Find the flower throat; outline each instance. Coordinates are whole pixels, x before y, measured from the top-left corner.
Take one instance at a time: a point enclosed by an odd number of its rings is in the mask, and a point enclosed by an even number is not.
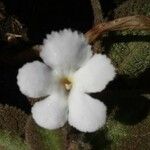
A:
[[[61,83],[65,89],[65,90],[69,92],[71,90],[72,86],[72,81],[67,77],[63,77],[60,81]]]

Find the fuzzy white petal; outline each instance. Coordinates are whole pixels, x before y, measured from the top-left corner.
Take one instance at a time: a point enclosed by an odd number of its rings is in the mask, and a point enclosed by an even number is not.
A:
[[[92,55],[91,46],[89,45],[88,44],[83,34],[79,34],[76,30],[75,32],[66,29],[59,32],[53,32],[49,35],[47,35],[47,39],[45,39],[43,45],[41,46],[42,50],[40,54],[41,58],[43,59],[45,63],[53,68],[58,69],[56,68],[67,70],[65,69],[71,70],[75,70],[77,69],[85,63]]]
[[[106,55],[99,54],[95,54],[86,64],[77,71],[75,72],[74,77],[74,84],[76,87],[77,88],[84,91],[85,92],[99,92],[103,90],[109,82],[110,81],[114,79],[115,75],[115,69],[111,63],[110,59],[105,56]]]
[[[38,98],[38,97],[42,97],[48,95],[48,92],[49,86],[53,86],[49,83],[52,81],[51,70],[44,64],[38,61],[35,61],[31,63],[26,63],[23,67],[19,69],[17,77],[17,83],[19,87],[21,92],[25,95],[29,97]]]
[[[50,129],[56,129],[63,126],[67,120],[67,114],[68,110],[67,106],[67,102],[66,98],[62,95],[56,94],[57,93],[53,94],[44,100],[41,101],[36,103],[35,104],[32,108],[32,114],[33,118],[38,125],[45,128]]]
[[[106,106],[101,102],[100,101],[93,98],[86,94],[79,92],[72,92],[69,99],[69,114],[68,118],[69,124],[76,128],[77,129],[83,132],[93,132],[97,130],[103,126],[105,124],[106,120]]]

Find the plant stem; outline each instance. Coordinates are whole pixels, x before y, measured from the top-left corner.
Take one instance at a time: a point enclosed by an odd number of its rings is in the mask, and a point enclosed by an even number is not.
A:
[[[94,27],[87,32],[85,33],[85,37],[86,37],[90,44],[95,42],[98,38],[101,38],[104,33],[111,31],[120,30],[135,29],[146,30],[150,30],[150,17],[143,16],[137,15],[133,16],[129,16],[121,18],[115,19],[115,20],[102,23],[99,24]]]
[[[91,0],[91,4],[93,11],[94,21],[94,25],[96,25],[102,22],[103,22],[103,17],[101,5],[100,0]],[[102,41],[98,40],[93,44],[93,53],[100,53],[102,50],[101,42]]]

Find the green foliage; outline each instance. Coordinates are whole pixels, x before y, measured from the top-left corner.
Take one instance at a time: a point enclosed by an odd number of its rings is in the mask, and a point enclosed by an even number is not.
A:
[[[87,143],[86,143],[84,139],[84,135],[81,133],[75,132],[77,131],[68,125],[65,125],[63,128],[55,130],[48,130],[40,127],[36,124],[32,118],[33,117],[29,117],[29,118],[26,125],[26,141],[30,148],[30,149],[35,150],[39,149],[40,150],[67,150],[65,149],[72,150],[81,150],[79,149],[86,150],[91,150],[91,146]]]
[[[150,115],[149,115],[142,121],[134,125],[127,125],[123,124],[120,122],[114,119],[109,119],[106,126],[107,128],[107,137],[111,143],[111,149],[114,150],[126,150],[124,149],[133,150],[143,150],[150,149]]]
[[[55,131],[47,130],[42,128],[38,128],[38,131],[41,136],[43,142],[46,147],[50,149],[50,148],[54,150],[61,150],[65,149],[64,146],[64,142],[63,137],[64,136],[60,135],[59,131]]]
[[[0,130],[0,147],[3,147],[4,150],[28,150],[28,147],[25,143],[22,138],[21,138],[17,135],[13,134],[13,135],[9,132],[8,131]]]
[[[150,66],[150,43],[148,42],[138,41],[140,42],[130,42],[124,43],[126,42],[115,43],[112,45],[111,50],[109,55],[111,58],[113,62],[117,68],[119,73],[124,75],[128,75],[132,77],[138,76],[141,73],[145,71],[145,69],[149,68]]]
[[[117,69],[118,69],[118,73],[123,75],[127,75],[131,77],[135,77],[142,73],[143,72],[148,68],[150,68],[150,32],[146,31],[142,31],[128,30],[129,31],[115,32],[110,35],[111,41],[109,41],[109,44],[107,43],[109,51],[109,55]],[[139,14],[144,15],[150,15],[150,5],[149,0],[128,0],[121,5],[115,10],[114,14],[114,18],[122,17],[130,15],[135,15]]]
[[[108,116],[105,127],[94,133],[90,133],[87,137],[87,141],[91,144],[93,148],[92,150],[146,150],[150,149],[150,112],[149,114],[150,106],[150,102],[146,97],[142,96],[140,90],[116,90],[112,91],[106,91],[103,93],[97,94],[93,97],[104,99],[108,107]]]
[[[128,16],[135,15],[145,15],[149,16],[150,14],[150,5],[149,0],[126,0],[128,1],[122,2],[122,4],[118,6],[116,10],[114,12],[114,17],[116,18]]]
[[[53,131],[42,128],[38,127],[31,117],[28,120],[26,127],[26,139],[27,143],[32,150],[42,149],[43,150],[51,150],[49,149],[56,150],[63,150],[63,149],[65,150],[65,143],[64,141],[65,139],[63,135],[63,131],[61,129],[59,130],[53,130]]]
[[[22,111],[21,110],[11,106],[5,105],[0,105],[0,149],[1,147],[5,150],[28,150],[28,148],[24,141],[24,139],[22,138],[24,135],[24,128],[26,123],[27,117],[27,115]]]
[[[21,136],[25,135],[24,134],[24,129],[26,122],[27,118],[27,114],[26,114],[22,111],[19,109],[18,109],[15,107],[10,106],[6,105],[0,105],[0,129],[2,130],[6,130],[12,133],[13,135],[13,133],[16,134],[16,133]]]
[[[127,125],[117,120],[116,120],[114,116],[111,116],[107,121],[106,125],[103,130],[101,130],[95,133],[89,135],[88,140],[91,144],[92,144],[93,148],[92,150],[146,150],[150,149],[150,115],[145,118],[145,119],[138,123],[134,125]]]

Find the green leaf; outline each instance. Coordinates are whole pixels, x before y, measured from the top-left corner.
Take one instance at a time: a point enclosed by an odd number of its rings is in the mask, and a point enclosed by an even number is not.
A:
[[[119,73],[123,75],[128,75],[131,77],[135,77],[142,73],[143,72],[148,68],[150,67],[150,43],[148,42],[140,41],[138,42],[126,42],[128,43],[122,42],[114,43],[112,44],[109,56],[110,56],[114,64],[117,68]]]
[[[49,149],[56,150],[65,150],[65,141],[64,141],[65,139],[63,135],[63,131],[61,129],[57,130],[48,130],[40,127],[36,125],[36,124],[32,118],[30,117],[27,122],[26,129],[26,140],[31,149],[34,150],[40,149],[45,150],[51,150]]]
[[[131,30],[128,30],[124,31],[119,31],[111,33],[109,37],[110,39],[109,44],[107,40],[105,44],[106,48],[109,52],[109,56],[112,60],[113,64],[115,65],[117,69],[119,74],[123,75],[127,75],[131,77],[136,77],[142,73],[148,68],[150,68],[150,32],[148,31]],[[114,18],[117,18],[132,15],[150,15],[150,5],[149,0],[128,0],[120,5],[114,12]]]
[[[106,127],[107,127],[107,137],[111,142],[111,149],[114,150],[126,150],[124,149],[133,150],[143,150],[150,149],[150,115],[148,115],[144,120],[134,125],[127,125],[123,124],[120,122],[112,118],[108,120]]]
[[[54,150],[63,150],[64,148],[64,144],[62,135],[58,132],[60,131],[53,131],[45,129],[39,127],[38,130],[38,131],[41,136],[43,143],[47,146],[45,147],[50,148]]]
[[[101,99],[103,99],[107,105],[108,107],[108,116],[105,127],[94,133],[90,133],[88,137],[87,138],[88,142],[90,142],[93,148],[93,150],[145,150],[150,149],[150,115],[149,111],[150,105],[150,101],[146,98],[142,96],[140,90],[134,90],[136,91],[129,89],[131,90],[118,90],[110,91],[110,90],[106,92],[101,95]],[[94,97],[97,98],[99,97]]]
[[[13,135],[9,132],[5,130],[0,130],[0,147],[3,147],[4,150],[29,150],[28,146],[26,144],[20,136],[13,134]]]
[[[126,0],[128,1],[121,0],[124,1],[121,5],[118,5],[120,6],[116,8],[114,12],[114,17],[116,18],[129,16],[134,15],[145,15],[149,16],[150,14],[150,5],[149,0]]]
[[[24,130],[27,118],[27,114],[26,114],[22,111],[21,110],[16,108],[16,107],[5,105],[1,105],[0,103],[0,147],[1,147],[5,150],[27,150],[28,148],[24,141],[23,137],[25,132],[25,130]]]

